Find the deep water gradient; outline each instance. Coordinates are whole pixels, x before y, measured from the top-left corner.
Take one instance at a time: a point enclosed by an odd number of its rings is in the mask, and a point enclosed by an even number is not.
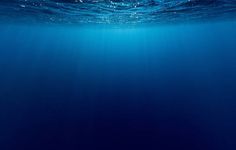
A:
[[[7,150],[236,150],[236,144],[236,21],[202,24],[186,24],[166,26],[144,27],[120,27],[116,28],[106,27],[94,27],[22,25],[1,25],[0,40],[0,150]]]

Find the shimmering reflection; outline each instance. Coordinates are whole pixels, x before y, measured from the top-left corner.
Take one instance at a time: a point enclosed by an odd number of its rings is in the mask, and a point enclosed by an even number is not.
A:
[[[235,0],[0,0],[0,20],[17,21],[43,22],[52,23],[66,23],[89,24],[128,24],[157,23],[167,23],[189,21],[198,21],[220,18],[228,19],[235,18],[236,14],[236,4]]]

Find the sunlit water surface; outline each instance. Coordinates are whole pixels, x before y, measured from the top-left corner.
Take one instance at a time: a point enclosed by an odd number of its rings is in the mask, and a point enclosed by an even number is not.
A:
[[[219,19],[224,20],[235,18],[236,14],[236,0],[0,0],[0,19],[10,22],[35,22],[73,24],[144,24],[157,24],[182,22],[197,21],[203,21]]]

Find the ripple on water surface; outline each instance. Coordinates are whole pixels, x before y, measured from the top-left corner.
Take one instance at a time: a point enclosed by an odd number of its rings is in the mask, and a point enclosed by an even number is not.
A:
[[[0,0],[0,17],[1,21],[5,21],[34,22],[57,23],[87,24],[128,24],[157,23],[167,23],[187,21],[197,21],[213,19],[236,19],[236,0]]]

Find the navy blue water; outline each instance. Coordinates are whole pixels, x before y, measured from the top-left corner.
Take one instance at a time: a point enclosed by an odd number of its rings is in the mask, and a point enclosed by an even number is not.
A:
[[[2,0],[0,4],[0,101],[0,150],[137,150],[236,150],[236,34],[235,1],[192,0],[188,1],[181,0],[177,1],[146,1],[145,5],[141,5],[144,1],[70,1]],[[39,11],[40,7],[30,8],[33,4],[61,5],[50,10],[59,12],[47,14]],[[140,18],[132,19],[122,13],[129,14],[135,10],[138,15],[142,10],[150,13]],[[120,9],[106,10],[95,13],[91,10],[108,7],[108,2]],[[68,8],[75,7],[76,11],[71,11],[78,15],[72,15],[70,10],[67,14],[62,5]],[[173,17],[169,8],[175,9],[175,14],[182,14]],[[98,17],[105,14],[111,14],[104,20]],[[180,9],[182,5],[191,7],[184,11]],[[133,9],[140,5],[140,9]],[[164,13],[164,6],[168,6]],[[163,13],[152,13],[160,11]],[[130,8],[124,4],[129,4]],[[83,9],[85,5],[88,9]]]

